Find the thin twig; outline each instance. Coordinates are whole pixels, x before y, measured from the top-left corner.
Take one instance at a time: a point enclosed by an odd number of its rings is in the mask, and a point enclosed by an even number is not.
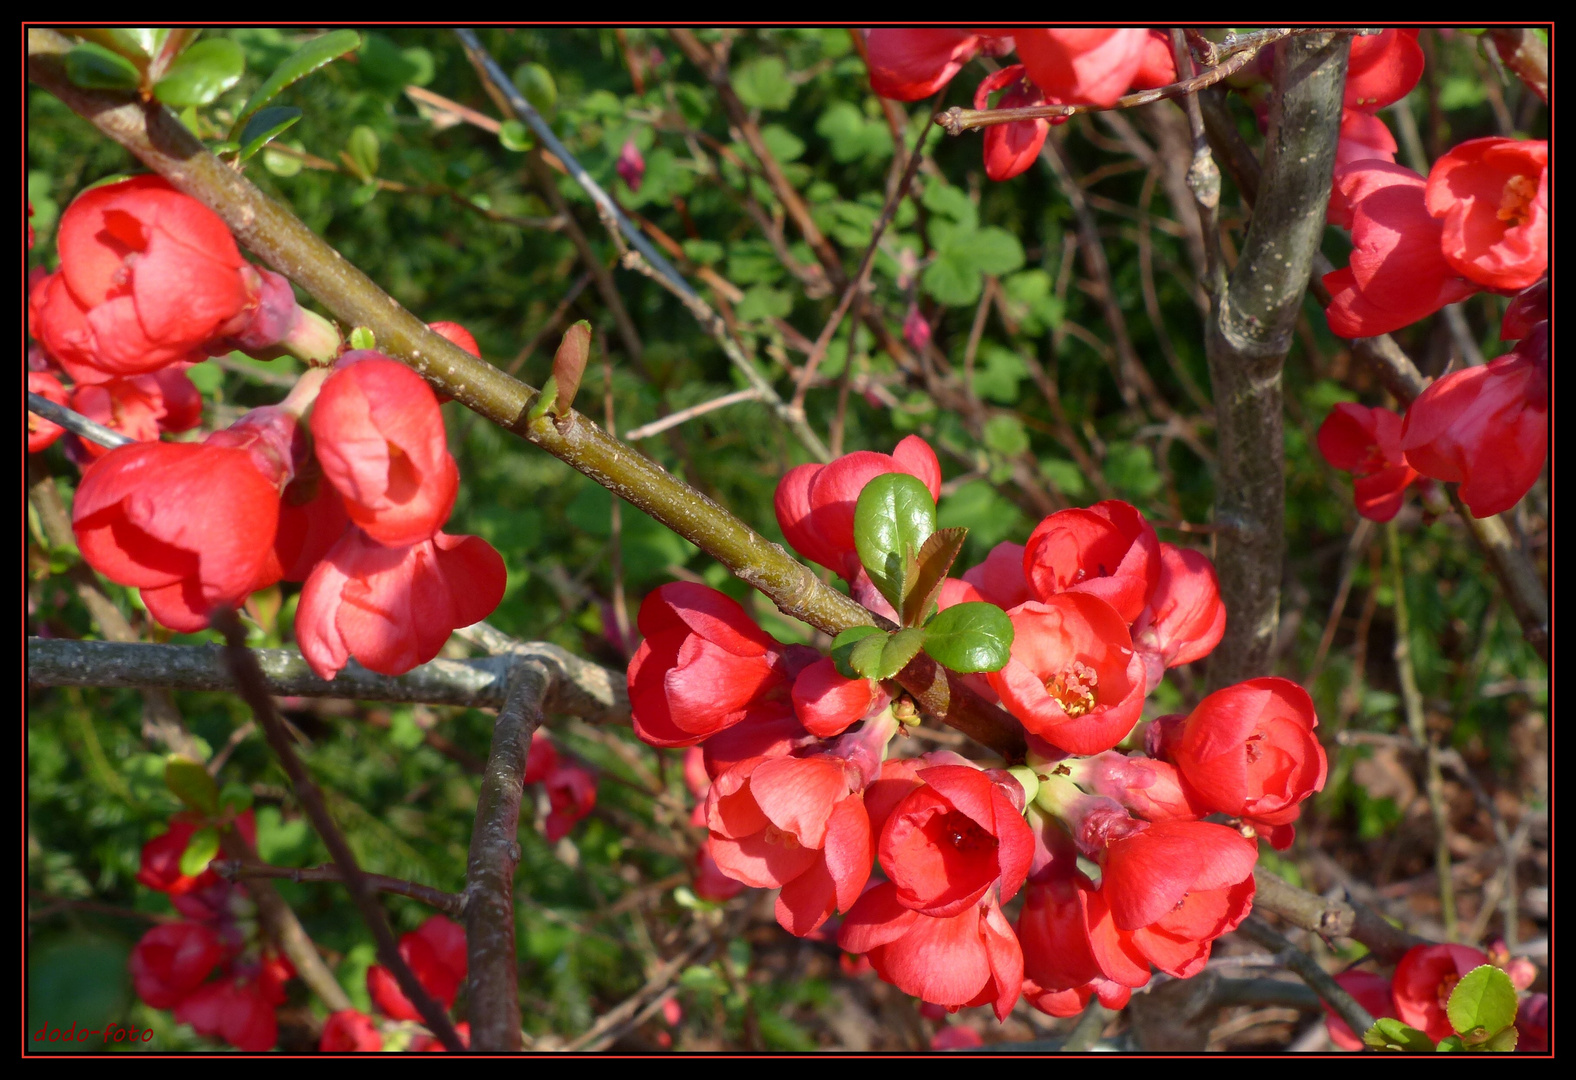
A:
[[[344,876],[339,866],[329,865],[306,868],[284,867],[259,863],[248,863],[238,859],[214,860],[209,866],[219,877],[231,881],[248,881],[258,879],[280,879],[299,883],[306,882],[344,883]],[[402,895],[425,904],[451,917],[459,917],[464,911],[464,901],[461,896],[414,882],[375,874],[365,874],[366,881],[377,891]]]
[[[513,673],[506,702],[495,723],[486,771],[481,786],[468,858],[465,896],[470,1018],[473,1048],[479,1051],[517,1052],[521,1047],[513,881],[520,854],[517,837],[525,765],[534,733],[543,720],[542,706],[552,678],[542,665],[522,660]]]
[[[1303,979],[1353,1031],[1360,1034],[1369,1030],[1374,1025],[1374,1019],[1368,1011],[1308,954],[1294,945],[1257,916],[1251,914],[1237,929],[1237,933],[1273,952],[1283,965]]]
[[[761,397],[758,389],[749,388],[724,395],[672,413],[655,421],[632,429],[622,436],[623,441],[632,443],[661,433],[695,418],[728,406],[748,401],[759,401]]]
[[[427,992],[398,951],[398,945],[377,896],[344,837],[330,816],[322,793],[294,751],[292,738],[276,711],[258,662],[246,645],[246,632],[233,611],[215,611],[211,621],[227,638],[226,656],[242,697],[251,708],[277,758],[291,780],[297,798],[343,875],[349,892],[376,941],[379,961],[392,972],[400,989],[448,1051],[457,1053],[466,1051],[445,1009]]]
[[[79,437],[101,446],[115,448],[137,441],[128,436],[113,430],[65,406],[60,405],[30,390],[27,397],[29,411],[67,430]]]

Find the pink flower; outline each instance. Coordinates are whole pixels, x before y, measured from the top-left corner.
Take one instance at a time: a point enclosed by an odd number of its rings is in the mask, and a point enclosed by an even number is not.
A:
[[[333,547],[312,572],[302,590],[295,623],[297,641],[310,666],[321,678],[330,679],[353,657],[370,670],[387,675],[399,675],[435,658],[454,629],[475,623],[490,614],[502,598],[507,574],[501,556],[478,537],[437,535],[408,547],[385,547],[370,540],[361,530],[351,530]]]
[[[633,138],[624,143],[616,163],[616,170],[632,193],[638,193],[642,183],[645,169],[645,161]]]

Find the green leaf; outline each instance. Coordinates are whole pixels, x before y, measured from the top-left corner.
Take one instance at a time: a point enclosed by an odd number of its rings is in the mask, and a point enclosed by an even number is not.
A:
[[[955,234],[948,246],[949,254],[982,273],[993,275],[1007,274],[1023,266],[1025,258],[1021,244],[1011,233],[997,227],[986,227],[974,231]]]
[[[517,120],[510,120],[502,123],[499,130],[499,141],[506,149],[516,152],[524,152],[530,150],[535,144],[534,136],[524,124]]]
[[[358,48],[361,43],[361,36],[354,30],[340,29],[323,35],[307,43],[278,65],[242,108],[232,132],[243,127],[253,115],[288,86],[326,65],[338,57]],[[242,137],[237,140],[244,144],[246,140]]]
[[[1392,1018],[1381,1018],[1363,1036],[1364,1043],[1371,1048],[1383,1052],[1430,1053],[1435,1052],[1435,1046],[1425,1033]]]
[[[237,141],[239,145],[239,160],[244,161],[253,156],[267,144],[299,121],[303,114],[301,109],[293,107],[271,107],[257,112],[241,131]]]
[[[960,673],[990,672],[1000,670],[1009,659],[1015,631],[1010,619],[1000,608],[986,602],[967,602],[952,606],[938,613],[926,626],[925,651],[944,667]]]
[[[126,58],[146,60],[151,58],[158,43],[159,32],[152,28],[93,27],[73,29],[73,34],[98,44]]]
[[[903,604],[903,590],[907,577],[906,564],[936,529],[936,507],[924,482],[906,473],[889,473],[873,478],[862,490],[856,504],[854,527],[856,549],[862,563],[880,592],[899,610]]]
[[[363,326],[357,326],[352,329],[348,342],[353,350],[370,350],[376,348],[376,339],[371,329]]]
[[[1517,1010],[1517,999],[1514,986],[1505,971],[1489,964],[1484,964],[1474,969],[1461,979],[1452,992],[1445,1009],[1454,1030],[1469,1043],[1482,1042],[1514,1023]]]
[[[879,632],[865,637],[855,644],[849,654],[849,664],[857,674],[866,678],[881,680],[894,677],[920,650],[926,640],[926,630],[919,628],[907,628],[888,634]]]
[[[1486,1040],[1478,1049],[1490,1052],[1511,1052],[1515,1050],[1519,1036],[1518,1029],[1512,1024],[1503,1029]]]
[[[925,291],[938,302],[947,306],[963,306],[974,303],[978,298],[983,287],[983,275],[963,258],[942,250],[923,273],[921,279]]]
[[[219,806],[219,794],[217,786],[202,765],[189,759],[172,755],[167,761],[165,768],[165,781],[167,788],[188,806],[206,815],[216,814]]]
[[[904,626],[915,626],[923,623],[936,602],[949,570],[961,551],[968,531],[965,527],[938,530],[925,540],[916,556],[914,580],[906,583],[904,603],[901,614]]]
[[[840,633],[833,640],[830,653],[839,674],[846,678],[857,678],[861,676],[851,665],[850,660],[852,651],[857,643],[868,636],[884,633],[874,625],[853,627]]]
[[[265,169],[273,175],[286,178],[295,176],[302,171],[305,162],[299,157],[281,152],[272,147],[265,147],[261,155]],[[299,151],[305,149],[298,139],[280,145]]]
[[[986,421],[983,431],[983,441],[986,447],[1004,456],[1010,457],[1020,454],[1029,448],[1029,438],[1020,420],[1015,415],[999,414]]]
[[[180,859],[180,869],[182,876],[195,877],[203,872],[219,851],[220,840],[217,828],[205,827],[193,833]]]
[[[1440,1041],[1436,1048],[1436,1052],[1443,1053],[1463,1052],[1467,1049],[1460,1036],[1456,1035],[1451,1035]]]
[[[219,800],[221,808],[239,813],[249,809],[253,803],[253,795],[249,786],[233,781],[226,784],[220,793]]]
[[[364,181],[369,180],[376,176],[379,163],[379,140],[377,135],[368,125],[358,125],[352,130],[345,150]]]
[[[235,85],[244,73],[245,57],[239,45],[227,38],[215,38],[198,42],[180,55],[154,87],[154,95],[159,101],[176,108],[205,106]]]
[[[125,90],[136,89],[142,77],[135,65],[123,57],[98,44],[84,43],[73,48],[67,53],[64,62],[67,77],[74,85],[88,89]]]
[[[785,109],[792,101],[796,88],[789,79],[785,63],[780,57],[764,56],[751,60],[733,71],[731,80],[733,88],[740,100],[748,107],[773,110]]]
[[[524,63],[515,69],[511,80],[535,110],[546,119],[550,120],[556,111],[558,95],[555,80],[547,68],[537,63]]]

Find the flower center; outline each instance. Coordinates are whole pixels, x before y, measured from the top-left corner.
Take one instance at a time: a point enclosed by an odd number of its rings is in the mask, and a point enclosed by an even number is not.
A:
[[[1531,217],[1531,204],[1537,194],[1537,185],[1531,177],[1518,173],[1506,182],[1497,214],[1498,219],[1507,223],[1513,227],[1525,224]]]
[[[763,834],[764,838],[767,843],[779,846],[791,851],[801,846],[794,835],[779,829],[774,825],[768,825]]]
[[[1452,973],[1441,979],[1437,989],[1437,1000],[1441,1007],[1446,1007],[1455,987],[1460,980],[1461,975]]]
[[[959,812],[953,811],[947,815],[942,824],[940,835],[943,842],[960,852],[967,853],[994,848],[997,843],[997,839],[967,816]]]
[[[1086,714],[1097,706],[1095,691],[1098,683],[1097,671],[1076,659],[1061,671],[1053,675],[1045,681],[1045,687],[1050,696],[1058,702],[1069,717],[1077,718]]]
[[[1262,755],[1261,743],[1264,738],[1263,732],[1255,730],[1245,742],[1246,759],[1251,764],[1257,762]]]

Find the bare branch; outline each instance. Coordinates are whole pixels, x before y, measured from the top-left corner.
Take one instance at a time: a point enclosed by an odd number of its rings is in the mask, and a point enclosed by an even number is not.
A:
[[[1360,1035],[1373,1026],[1375,1018],[1308,954],[1297,947],[1256,916],[1251,915],[1237,928],[1237,933],[1272,951],[1283,964],[1306,982],[1354,1032]]]
[[[344,883],[344,875],[338,866],[323,866],[308,868],[284,867],[235,859],[213,861],[209,866],[220,877],[230,881],[256,881],[260,879],[276,879],[297,882],[321,882]],[[375,890],[405,896],[428,905],[452,917],[458,917],[463,913],[464,901],[462,897],[411,881],[373,874],[364,874],[366,880]]]
[[[130,437],[106,427],[75,411],[54,402],[29,390],[27,399],[29,411],[95,444],[110,448],[126,445],[135,441]]]

